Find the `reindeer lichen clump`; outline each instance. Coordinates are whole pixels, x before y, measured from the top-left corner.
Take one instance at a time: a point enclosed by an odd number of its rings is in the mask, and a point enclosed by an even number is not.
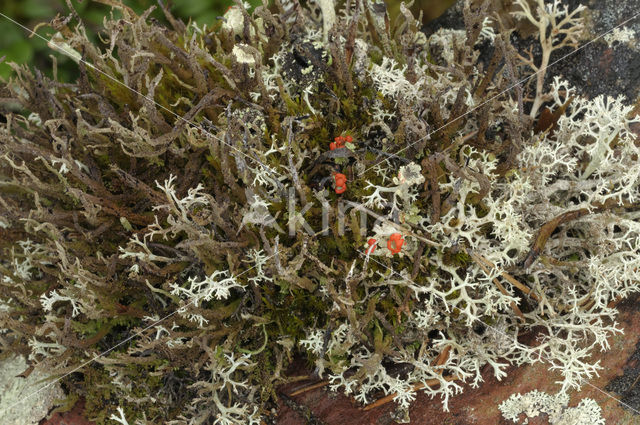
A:
[[[79,81],[66,84],[14,63],[15,77],[0,86],[3,119],[0,130],[0,314],[2,351],[24,354],[32,364],[64,374],[101,353],[93,363],[63,378],[70,396],[84,395],[89,415],[98,422],[256,424],[268,416],[293,356],[304,355],[315,367],[314,374],[364,404],[384,394],[406,412],[419,391],[442,398],[443,408],[464,382],[479,385],[485,364],[501,379],[507,366],[545,360],[564,375],[563,390],[578,386],[600,368],[588,358],[595,347],[608,348],[607,338],[618,331],[612,302],[637,290],[639,227],[637,217],[640,151],[629,126],[637,120],[622,98],[584,100],[562,79],[505,91],[528,71],[545,66],[517,53],[497,27],[488,5],[464,7],[465,31],[440,31],[427,38],[404,4],[399,21],[390,22],[383,2],[349,1],[339,10],[326,0],[317,5],[278,1],[249,10],[239,2],[212,28],[184,24],[161,5],[169,27],[122,7],[123,19],[106,19],[100,45],[91,44],[76,13],[48,23],[57,35],[52,45],[79,60]],[[537,14],[522,3],[516,17],[558,26],[550,39],[541,38],[543,52],[574,44],[581,11],[541,2]],[[539,343],[532,347],[518,340],[520,333],[543,328]],[[494,53],[487,61],[479,61],[481,46]],[[543,105],[545,122],[532,120]]]

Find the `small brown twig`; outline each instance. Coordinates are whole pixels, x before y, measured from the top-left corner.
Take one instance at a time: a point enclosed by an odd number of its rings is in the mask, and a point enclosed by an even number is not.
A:
[[[443,351],[438,354],[438,356],[434,359],[433,366],[436,367],[443,366],[441,365],[445,364],[449,357],[449,354],[451,350],[451,345],[447,345]],[[440,373],[441,375],[441,370]]]
[[[472,252],[471,256],[487,275],[490,276],[490,272],[486,266],[481,261],[477,254],[473,253]],[[503,295],[509,295],[503,285],[499,282],[497,278],[492,278],[492,280],[497,287]],[[520,309],[514,301],[511,301],[510,304],[511,307],[516,314],[517,315],[524,320],[524,316]]]
[[[583,208],[563,213],[546,223],[539,229],[532,247],[523,263],[525,269],[531,266],[541,253],[548,240],[557,227],[568,222],[575,220],[589,214],[600,213],[613,208],[620,208],[636,210],[640,207],[639,203],[630,203],[618,202],[614,199],[610,199],[603,203],[597,203],[590,206],[593,208]]]
[[[529,296],[537,301],[540,301],[540,297],[528,287],[520,282],[508,273],[503,271],[499,272],[503,278]],[[495,269],[497,267],[491,261],[476,253],[470,253],[470,255],[480,266],[480,263],[476,260],[481,260],[485,264]],[[476,256],[476,258],[473,257]]]
[[[289,395],[291,397],[296,396],[309,391],[329,385],[329,381],[324,380],[326,381],[321,381],[317,383],[304,387],[293,392]]]
[[[576,219],[589,213],[588,209],[585,208],[577,210],[571,211],[561,214],[543,225],[539,230],[534,243],[523,263],[525,269],[531,266],[541,253],[547,241],[555,229],[562,224]]]
[[[311,379],[311,375],[299,375],[295,376],[291,376],[287,377],[285,382],[288,384],[304,380]]]
[[[370,404],[366,406],[361,410],[366,411],[379,407],[392,401],[397,395],[397,393],[393,393],[381,398]],[[412,386],[413,391],[417,391],[427,386],[431,387],[432,386],[440,384],[440,379],[431,379],[422,384],[422,382]],[[443,378],[447,381],[457,380],[460,379],[456,374],[455,375]]]
[[[631,389],[633,389],[640,379],[640,373],[636,378],[632,384],[627,390],[628,393]]]

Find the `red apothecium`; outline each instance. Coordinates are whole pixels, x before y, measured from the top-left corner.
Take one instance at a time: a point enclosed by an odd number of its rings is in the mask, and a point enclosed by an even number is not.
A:
[[[367,249],[367,254],[372,254],[375,250],[377,246],[377,240],[374,238],[369,238],[367,242],[369,246]]]
[[[334,173],[335,187],[335,193],[340,194],[346,191],[346,184],[347,178],[345,174],[340,173],[336,173],[335,175]]]
[[[389,238],[388,242],[387,243],[387,247],[391,252],[394,255],[400,252],[401,248],[404,243],[404,239],[403,239],[401,234],[399,233],[393,233]]]

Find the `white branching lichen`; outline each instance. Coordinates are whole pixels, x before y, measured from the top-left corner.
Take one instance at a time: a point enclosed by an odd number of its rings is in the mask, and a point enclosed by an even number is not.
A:
[[[504,418],[513,421],[519,421],[523,413],[526,415],[525,424],[531,419],[542,414],[548,415],[550,425],[605,425],[605,420],[602,416],[602,411],[600,407],[593,399],[587,398],[582,399],[578,405],[574,407],[568,407],[569,398],[566,394],[560,393],[554,396],[537,390],[524,394],[514,394],[508,399],[502,402],[499,406]]]
[[[609,33],[604,36],[605,41],[609,47],[614,48],[620,45],[624,45],[635,46],[636,35],[635,31],[627,27],[623,27],[621,28],[615,28]]]
[[[598,373],[602,365],[592,359],[593,351],[609,349],[610,337],[621,332],[612,302],[638,292],[640,245],[640,145],[632,129],[640,120],[622,97],[603,96],[587,99],[560,76],[545,84],[545,70],[554,51],[576,45],[584,28],[583,5],[570,9],[559,0],[514,1],[513,16],[537,27],[539,47],[517,53],[487,3],[464,6],[465,30],[440,29],[428,37],[404,4],[400,21],[393,23],[383,2],[349,2],[336,13],[334,3],[285,1],[248,11],[236,4],[209,29],[172,20],[172,30],[123,8],[124,20],[105,19],[104,50],[88,41],[82,25],[56,36],[95,66],[137,91],[130,92],[86,67],[78,84],[63,84],[15,65],[16,78],[0,89],[31,115],[7,113],[0,127],[0,233],[0,318],[2,347],[18,347],[35,364],[98,362],[98,367],[64,378],[91,401],[92,414],[104,421],[182,425],[260,424],[270,413],[278,385],[286,381],[285,370],[302,352],[331,387],[370,404],[380,394],[394,400],[403,419],[420,391],[447,404],[468,385],[480,386],[484,369],[503,380],[509,366],[544,362],[560,374],[560,394],[551,400],[534,393],[502,404],[505,417],[512,418],[520,411],[545,411],[559,424],[589,418],[599,423],[597,408],[585,401],[577,411],[565,407],[567,393]],[[538,80],[513,96],[508,88],[534,70]],[[537,331],[536,345],[524,344],[521,333]],[[493,57],[480,64],[480,50],[490,45]],[[632,34],[619,32],[609,42],[624,41]],[[17,316],[29,324],[16,328]]]
[[[569,10],[569,6],[565,4],[560,0],[553,0],[549,2],[542,0],[534,0],[535,11],[527,0],[516,0],[515,4],[522,10],[513,11],[512,15],[518,19],[525,19],[538,28],[538,34],[542,51],[542,55],[539,63],[535,63],[533,55],[530,51],[528,57],[518,55],[520,59],[530,67],[536,74],[536,96],[529,115],[534,118],[543,102],[547,100],[543,93],[544,80],[552,52],[567,46],[576,47],[584,28],[584,18],[580,15],[586,10],[586,6],[579,4],[574,10]]]

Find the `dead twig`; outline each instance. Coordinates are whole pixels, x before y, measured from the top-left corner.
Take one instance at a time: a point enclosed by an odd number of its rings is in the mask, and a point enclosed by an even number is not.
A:
[[[392,401],[397,395],[397,393],[392,393],[364,407],[361,411],[367,411],[384,405]],[[432,379],[416,384],[412,386],[413,391],[417,391],[427,386],[431,387],[432,386],[439,385],[442,381],[438,379]],[[451,376],[443,378],[447,381],[457,380],[461,379],[456,375]]]
[[[477,254],[473,253],[472,252],[471,256],[474,260],[483,270],[488,276],[491,274],[489,269],[485,266],[480,258],[478,258]],[[509,294],[504,287],[498,280],[497,278],[492,278],[492,280],[497,287],[503,295],[509,296]],[[524,320],[524,316],[520,309],[514,301],[510,301],[510,305],[512,309],[518,316]]]
[[[447,345],[443,351],[439,353],[437,357],[434,360],[433,365],[434,367],[438,367],[444,365],[448,359],[449,358],[449,354],[451,350],[451,345]]]
[[[540,297],[528,287],[520,282],[508,273],[501,270],[500,275],[513,285],[529,296],[537,301],[540,301]],[[476,253],[468,253],[482,268],[481,262],[495,269],[497,267],[491,261],[485,258],[481,255]]]
[[[584,208],[579,210],[571,211],[561,214],[543,225],[538,232],[533,245],[523,263],[524,269],[529,268],[538,257],[546,244],[546,243],[553,232],[559,225],[576,219],[589,213],[588,209]]]
[[[549,238],[556,228],[562,224],[575,220],[588,214],[600,213],[612,208],[621,208],[629,210],[637,210],[640,206],[638,203],[618,203],[615,199],[611,199],[603,204],[599,204],[593,205],[594,209],[583,208],[576,210],[563,213],[543,225],[539,230],[534,243],[531,249],[523,262],[523,266],[525,269],[531,266],[541,253]]]
[[[324,380],[326,381],[321,381],[317,383],[304,387],[293,392],[289,395],[291,397],[299,395],[312,390],[324,387],[328,385],[329,385],[329,381]]]

